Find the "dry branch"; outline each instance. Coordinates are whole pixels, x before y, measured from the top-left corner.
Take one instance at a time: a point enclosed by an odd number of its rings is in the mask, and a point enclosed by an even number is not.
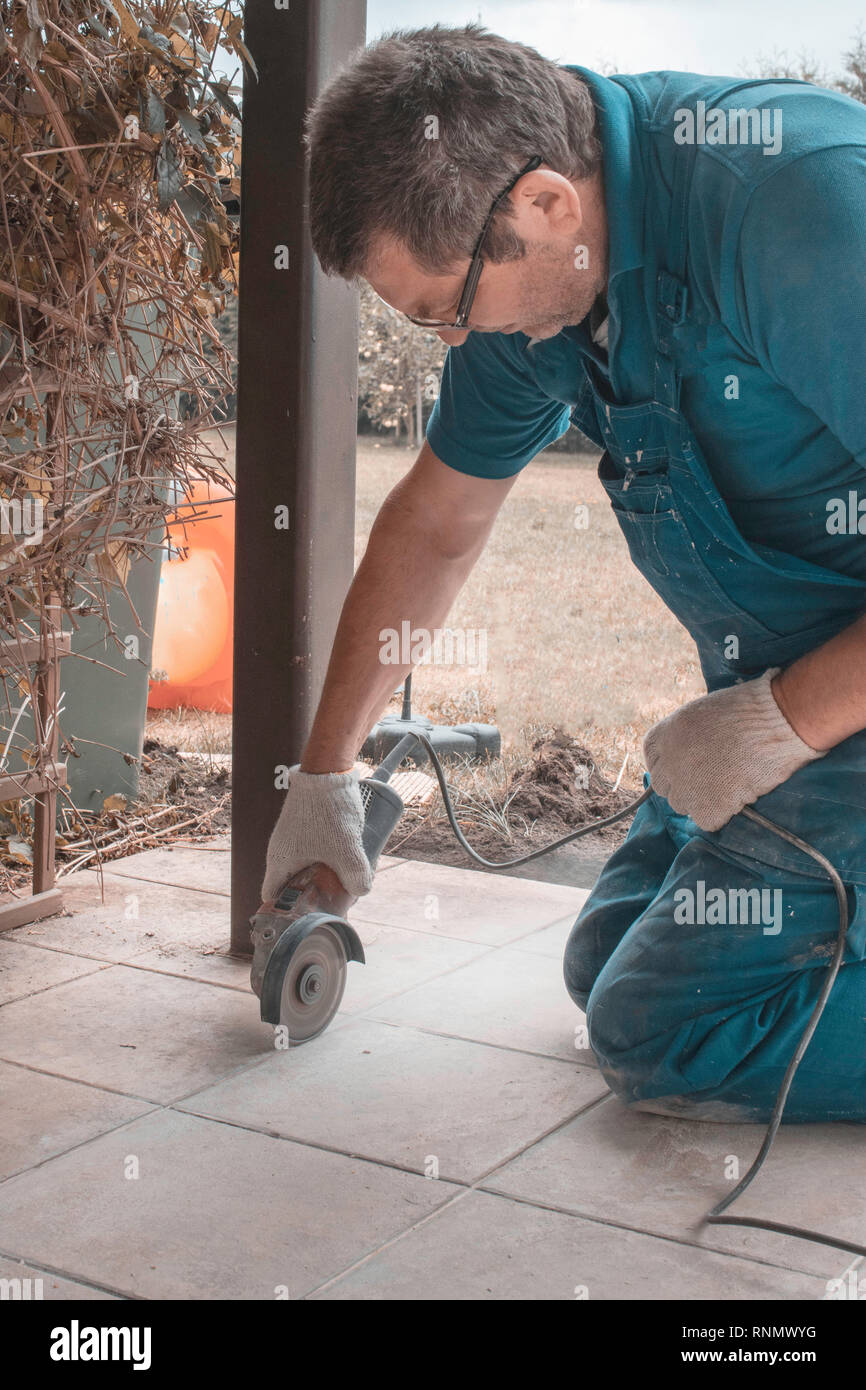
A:
[[[240,0],[0,0],[0,604],[0,643],[41,634],[45,660],[52,644],[42,596],[57,594],[54,621],[77,629],[76,614],[98,615],[117,642],[108,607],[114,590],[125,592],[130,561],[147,556],[197,475],[227,487],[219,455],[206,440],[216,397],[232,388],[231,359],[212,323],[237,285],[238,231],[225,212],[224,199],[239,195],[240,118],[229,83],[211,76],[218,47],[251,62],[242,42]],[[26,662],[15,669],[14,654],[2,664],[9,729],[31,684]],[[39,747],[13,741],[9,748],[41,771],[45,763],[43,730],[36,730]],[[201,409],[193,419],[178,419],[179,392],[197,395]]]

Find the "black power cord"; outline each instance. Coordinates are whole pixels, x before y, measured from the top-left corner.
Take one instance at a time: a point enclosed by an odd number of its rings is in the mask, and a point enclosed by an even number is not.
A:
[[[833,957],[829,963],[823,986],[784,1075],[762,1145],[751,1167],[735,1188],[704,1216],[704,1224],[754,1227],[823,1244],[858,1255],[866,1255],[866,1246],[797,1227],[758,1218],[728,1216],[722,1215],[742,1194],[757,1175],[769,1153],[779,1127],[795,1073],[815,1031],[838,974],[844,953],[849,917],[846,889],[839,873],[827,858],[807,842],[747,806],[742,814],[792,844],[819,864],[829,876],[836,895],[839,914],[839,925]],[[425,748],[432,762],[450,825],[460,845],[476,862],[490,870],[502,870],[523,865],[589,833],[613,824],[636,811],[652,794],[648,787],[641,796],[613,815],[590,823],[538,850],[513,860],[497,862],[488,860],[476,852],[468,842],[456,821],[443,769],[433,745],[424,734],[413,730],[413,735]]]

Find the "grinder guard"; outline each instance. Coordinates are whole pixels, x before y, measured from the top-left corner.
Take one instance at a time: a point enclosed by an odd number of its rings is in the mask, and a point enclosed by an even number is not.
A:
[[[265,968],[262,982],[260,1014],[262,1021],[276,1025],[281,1022],[280,1011],[283,982],[292,957],[303,940],[322,926],[329,926],[340,938],[346,959],[366,963],[363,946],[356,931],[344,919],[320,912],[308,912],[287,927],[276,941]],[[339,997],[335,1002],[335,1008],[339,1003]]]
[[[251,970],[251,986],[260,999],[261,1020],[275,1025],[288,1022],[281,1014],[291,1014],[290,1045],[309,1040],[327,1027],[341,1000],[345,982],[345,964],[351,960],[366,963],[362,943],[345,916],[355,899],[347,893],[331,868],[319,862],[296,872],[274,899],[263,903],[250,921],[254,952]],[[387,783],[391,773],[416,739],[408,734],[371,777],[359,783],[364,813],[363,846],[371,867],[375,869],[381,851],[405,808],[400,797]],[[300,955],[293,970],[292,959],[300,950]]]

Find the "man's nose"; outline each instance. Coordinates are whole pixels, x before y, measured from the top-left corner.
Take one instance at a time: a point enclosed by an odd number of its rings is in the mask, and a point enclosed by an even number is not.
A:
[[[437,334],[444,343],[449,346],[458,346],[465,342],[469,335],[471,330],[466,329],[462,330],[454,329],[456,330],[437,330]]]

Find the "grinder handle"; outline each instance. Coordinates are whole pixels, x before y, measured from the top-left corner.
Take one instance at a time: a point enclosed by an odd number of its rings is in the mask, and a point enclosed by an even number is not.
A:
[[[381,852],[404,810],[404,803],[396,791],[387,783],[365,777],[359,784],[364,812],[363,847],[371,866],[375,870]],[[284,911],[294,909],[303,893],[305,900],[301,907],[308,911],[307,897],[309,891],[310,903],[325,904],[330,911],[345,910],[353,899],[347,897],[334,872],[326,865],[319,863],[301,868],[286,882],[275,900],[276,905]]]
[[[403,813],[404,803],[396,791],[388,783],[371,778],[363,778],[359,783],[365,819],[362,843],[369,862],[374,869],[384,846]]]

